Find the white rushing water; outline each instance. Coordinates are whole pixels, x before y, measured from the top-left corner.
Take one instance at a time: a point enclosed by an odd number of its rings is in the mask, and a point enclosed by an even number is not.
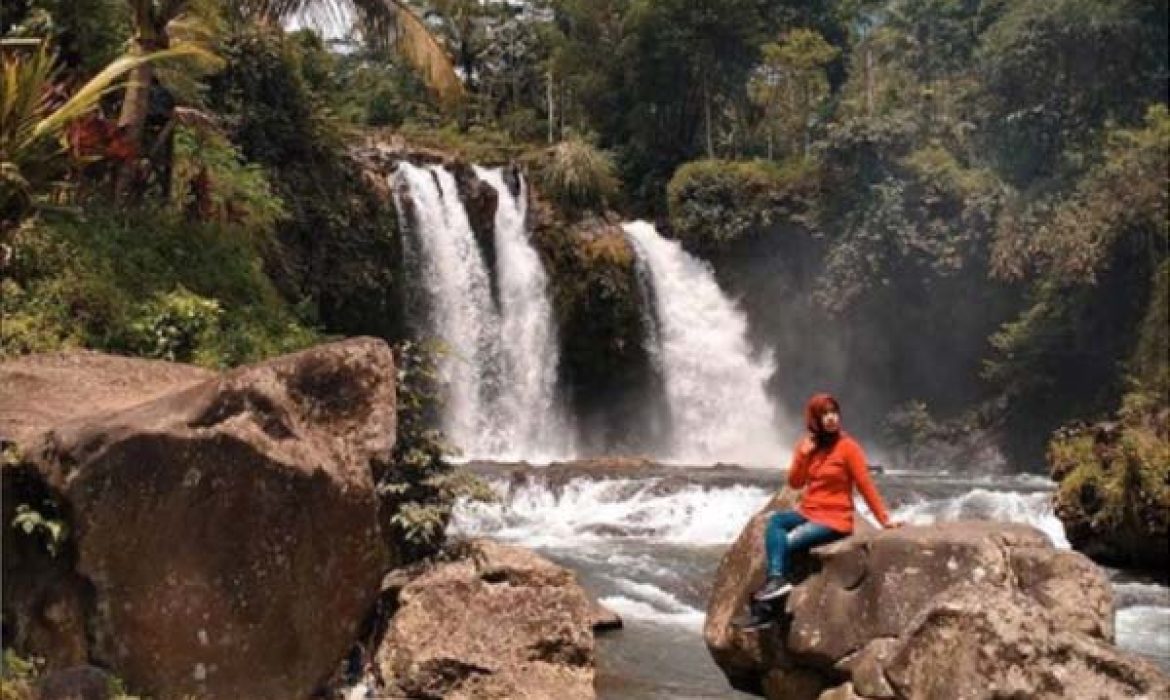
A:
[[[723,462],[756,465],[773,465],[778,455],[787,453],[781,445],[776,409],[765,393],[765,385],[775,369],[770,354],[753,355],[748,339],[748,325],[745,313],[721,291],[709,266],[685,252],[679,243],[663,238],[650,223],[639,221],[622,225],[636,252],[651,274],[660,347],[649,350],[661,363],[671,422],[671,441],[668,460],[692,464]]]
[[[486,535],[531,546],[567,546],[616,538],[635,538],[694,545],[724,544],[735,538],[748,518],[767,500],[768,492],[750,485],[708,490],[696,484],[667,492],[658,491],[659,480],[595,479],[579,478],[570,481],[555,492],[539,481],[515,485],[499,482],[492,484],[501,498],[493,504],[463,504],[457,511],[454,531],[459,534]]]
[[[1065,549],[1071,548],[1062,525],[1054,512],[1051,493],[1043,491],[1028,493],[1009,491],[994,491],[984,488],[976,488],[956,496],[941,500],[922,500],[901,506],[894,511],[893,518],[910,524],[925,524],[933,522],[963,520],[986,520],[1021,523],[1031,525],[1045,533],[1054,546]],[[868,510],[861,499],[855,499],[858,509],[868,514]]]
[[[466,213],[459,199],[454,178],[446,169],[436,166],[421,168],[402,161],[395,175],[407,185],[415,218],[415,230],[422,252],[422,280],[430,298],[433,329],[448,347],[439,364],[442,379],[448,387],[444,412],[444,431],[452,442],[468,453],[491,452],[499,443],[496,433],[484,419],[492,414],[488,409],[495,393],[495,381],[500,366],[499,321],[493,307],[489,276]]]
[[[529,240],[526,224],[527,207],[526,182],[519,176],[520,192],[514,196],[505,182],[501,168],[488,169],[475,166],[477,176],[497,191],[498,203],[494,220],[494,239],[496,255],[501,323],[501,343],[505,362],[498,420],[503,433],[503,451],[493,456],[497,459],[547,461],[572,455],[570,432],[556,396],[557,371],[559,349],[549,296],[548,279],[538,255]]]
[[[493,298],[490,274],[459,196],[454,176],[442,166],[418,167],[402,161],[396,175],[409,194],[411,207],[399,201],[399,211],[413,210],[422,281],[430,301],[431,332],[446,344],[448,352],[440,361],[440,371],[447,390],[443,421],[444,433],[466,458],[548,460],[563,458],[571,453],[571,435],[555,397],[558,352],[545,273],[527,238],[525,222],[526,208],[524,192],[515,197],[504,183],[501,171],[476,168],[477,175],[498,191],[498,204],[495,220],[499,307]]]

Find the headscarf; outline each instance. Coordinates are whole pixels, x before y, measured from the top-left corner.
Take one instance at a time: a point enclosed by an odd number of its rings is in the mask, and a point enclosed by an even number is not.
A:
[[[820,393],[812,396],[807,403],[805,409],[806,427],[812,435],[818,447],[825,447],[831,445],[838,439],[840,432],[832,433],[823,430],[820,419],[827,413],[834,410],[840,415],[840,404],[832,395],[825,393]]]

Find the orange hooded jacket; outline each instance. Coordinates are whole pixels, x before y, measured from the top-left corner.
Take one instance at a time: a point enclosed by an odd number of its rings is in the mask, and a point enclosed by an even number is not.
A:
[[[834,437],[821,430],[820,419],[831,408],[839,410],[838,402],[829,394],[819,394],[811,398],[805,410],[806,424],[819,445],[808,455],[802,458],[798,442],[788,473],[788,484],[795,489],[804,488],[798,511],[810,521],[824,525],[838,532],[851,533],[854,528],[854,509],[852,490],[855,485],[870,509],[884,528],[890,521],[884,504],[871,478],[863,451],[856,441],[842,430]]]

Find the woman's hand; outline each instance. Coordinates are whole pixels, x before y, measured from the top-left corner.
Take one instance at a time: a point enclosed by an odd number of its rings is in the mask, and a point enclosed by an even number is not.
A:
[[[799,453],[802,458],[808,457],[816,448],[816,443],[812,435],[806,435],[799,445]]]

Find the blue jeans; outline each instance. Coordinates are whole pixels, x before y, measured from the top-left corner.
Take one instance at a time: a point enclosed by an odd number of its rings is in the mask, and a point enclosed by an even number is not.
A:
[[[775,512],[768,521],[765,532],[765,538],[768,568],[768,576],[778,576],[788,574],[789,553],[802,551],[846,537],[846,533],[841,533],[821,524],[811,522],[797,511],[789,510]]]

